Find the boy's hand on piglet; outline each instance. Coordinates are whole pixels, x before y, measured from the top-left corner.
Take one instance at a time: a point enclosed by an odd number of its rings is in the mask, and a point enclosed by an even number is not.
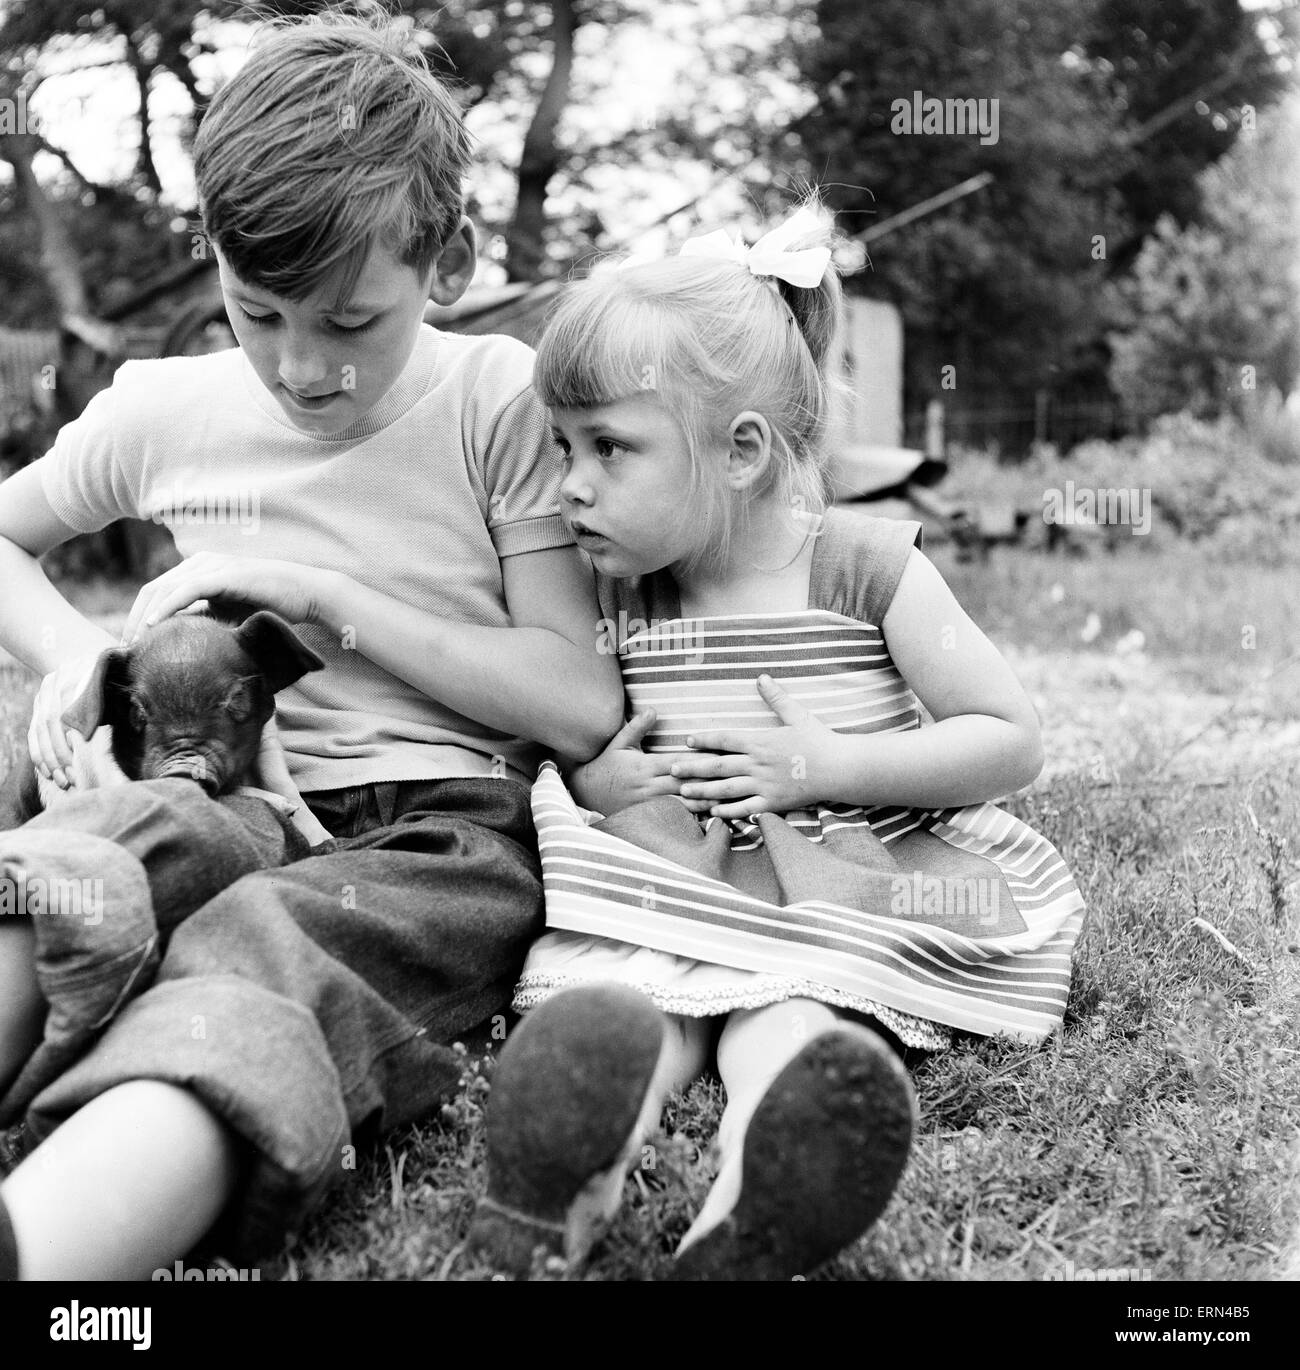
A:
[[[73,762],[73,750],[62,716],[71,704],[82,694],[100,655],[96,652],[66,661],[44,677],[34,699],[28,735],[29,755],[38,772],[62,788],[69,788],[72,783],[70,768]],[[113,641],[106,634],[104,647],[113,647]]]
[[[573,769],[568,778],[575,797],[582,806],[608,816],[635,803],[678,793],[678,783],[671,775],[672,753],[647,753],[642,750],[643,741],[657,719],[654,711],[648,708],[628,720],[598,757]]]
[[[763,731],[716,730],[696,732],[686,739],[694,754],[676,754],[672,770],[680,785],[681,796],[695,809],[725,818],[747,817],[760,812],[783,813],[808,806],[827,796],[838,736],[767,675],[758,679],[757,690],[783,726]]]
[[[129,615],[122,639],[124,646],[161,620],[202,600],[224,599],[274,611],[291,624],[316,621],[319,609],[318,593],[331,572],[286,561],[208,553],[201,553],[186,559],[141,588]]]

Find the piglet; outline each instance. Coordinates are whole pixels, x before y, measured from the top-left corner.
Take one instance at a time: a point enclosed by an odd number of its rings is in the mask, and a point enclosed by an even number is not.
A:
[[[269,611],[257,611],[236,627],[197,613],[168,618],[131,646],[103,651],[82,694],[63,714],[63,724],[91,741],[75,748],[74,781],[80,787],[173,776],[189,777],[216,798],[251,782],[264,725],[273,716],[275,693],[325,663],[300,641],[285,620]],[[0,792],[0,829],[18,826],[53,801],[60,792],[28,763],[16,767]]]

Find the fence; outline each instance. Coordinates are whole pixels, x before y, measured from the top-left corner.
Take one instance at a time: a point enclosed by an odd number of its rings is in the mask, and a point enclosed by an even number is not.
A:
[[[1042,390],[1031,405],[1014,403],[958,408],[933,399],[926,409],[908,411],[904,418],[904,445],[938,456],[944,448],[963,447],[992,451],[1003,457],[1022,457],[1035,443],[1051,443],[1063,452],[1093,438],[1113,440],[1131,430],[1131,423],[1117,401],[1109,400],[1058,398]]]

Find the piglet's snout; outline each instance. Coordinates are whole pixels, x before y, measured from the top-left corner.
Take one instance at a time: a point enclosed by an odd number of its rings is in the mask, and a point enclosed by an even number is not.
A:
[[[147,757],[142,770],[142,778],[184,777],[199,784],[211,795],[216,795],[223,790],[230,772],[229,760],[211,748],[190,746],[171,749],[164,753]]]

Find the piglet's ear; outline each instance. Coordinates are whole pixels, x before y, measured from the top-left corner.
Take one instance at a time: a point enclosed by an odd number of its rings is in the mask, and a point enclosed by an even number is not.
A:
[[[252,615],[242,623],[235,633],[236,639],[258,666],[272,692],[277,692],[309,672],[322,669],[325,663],[317,654],[301,642],[290,626],[276,614],[263,610]]]
[[[82,692],[61,716],[64,725],[89,739],[98,728],[108,723],[116,723],[119,706],[125,706],[130,679],[129,653],[126,649],[112,648],[101,653]]]

